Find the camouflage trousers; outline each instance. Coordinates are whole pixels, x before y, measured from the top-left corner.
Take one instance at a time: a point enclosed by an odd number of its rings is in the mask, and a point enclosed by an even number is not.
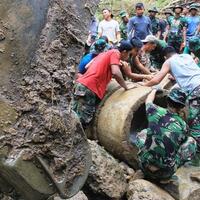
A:
[[[96,94],[83,85],[79,83],[76,83],[74,89],[74,94],[72,102],[72,109],[75,111],[79,118],[84,128],[86,128],[92,120],[96,111],[96,108],[100,101],[100,100]]]
[[[187,121],[189,126],[190,131],[190,135],[197,141],[198,147],[198,151],[200,151],[200,86],[198,86],[190,95],[189,93],[188,99],[189,109],[189,113]]]
[[[147,178],[156,180],[158,180],[156,181],[169,179],[176,171],[180,166],[184,164],[184,163],[192,160],[196,154],[197,149],[197,145],[196,142],[193,137],[187,137],[186,142],[182,143],[177,152],[176,155],[171,155],[171,158],[163,158],[159,159],[154,157],[155,149],[158,148],[162,151],[162,155],[165,150],[165,149],[161,147],[157,147],[158,146],[153,144],[154,148],[150,149],[145,145],[146,138],[148,137],[148,133],[151,131],[149,128],[143,130],[137,135],[136,146],[137,146],[139,150],[138,155],[139,163],[140,167]],[[164,164],[161,162],[158,166],[158,160],[169,160],[168,164]]]

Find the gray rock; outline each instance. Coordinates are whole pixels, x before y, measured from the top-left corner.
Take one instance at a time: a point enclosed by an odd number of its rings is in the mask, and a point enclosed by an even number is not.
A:
[[[91,149],[92,155],[92,166],[89,173],[88,179],[86,185],[95,193],[103,195],[108,199],[110,198],[113,199],[120,199],[125,193],[128,185],[125,177],[124,170],[116,159],[115,159],[109,154],[100,146],[94,141],[89,141]]]
[[[199,200],[200,198],[200,189],[196,189],[198,190],[193,191],[190,195],[188,199],[189,200]]]
[[[200,189],[200,184],[197,180],[199,177],[200,168],[199,167],[195,167],[189,166],[187,167],[182,167],[178,169],[175,175],[177,176],[177,181],[170,182],[170,183],[163,186],[163,188],[167,191],[177,200],[184,200],[188,199],[193,192],[198,189]]]
[[[167,192],[155,185],[150,182],[147,181],[142,179],[138,179],[129,182],[129,188],[128,186],[127,196],[128,200],[174,200]]]
[[[81,190],[78,194],[73,197],[67,200],[88,200],[87,196],[86,196]],[[65,200],[57,196],[53,198],[55,199],[53,200]]]

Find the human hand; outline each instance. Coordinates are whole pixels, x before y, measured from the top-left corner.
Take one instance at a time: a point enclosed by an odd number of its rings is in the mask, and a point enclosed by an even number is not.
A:
[[[155,75],[152,74],[148,75],[144,75],[144,79],[147,79],[148,81],[152,79],[154,76]]]

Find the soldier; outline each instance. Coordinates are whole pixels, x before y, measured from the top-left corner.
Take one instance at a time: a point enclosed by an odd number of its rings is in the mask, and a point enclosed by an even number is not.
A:
[[[195,156],[197,147],[196,142],[193,138],[188,136],[186,123],[182,117],[183,109],[185,105],[186,97],[185,93],[180,90],[180,88],[174,88],[168,96],[167,101],[167,109],[158,106],[153,103],[156,93],[156,89],[155,87],[148,96],[146,100],[146,113],[148,121],[148,128],[141,131],[137,136],[136,145],[139,150],[138,154],[139,164],[143,172],[147,178],[154,179],[161,181],[169,179],[176,171],[178,168],[186,162],[191,160]]]
[[[190,38],[198,34],[199,33],[199,29],[198,29],[200,25],[200,17],[196,14],[198,13],[198,9],[196,5],[197,4],[192,4],[189,8],[190,16],[189,16],[185,19],[187,19],[187,31],[186,35],[187,37],[187,41],[186,46],[184,50],[184,53],[188,53],[188,54],[190,53],[189,48],[189,42]]]
[[[166,19],[167,23],[169,23],[170,18],[173,17],[173,12],[169,9],[165,10],[164,12]]]
[[[172,47],[166,47],[164,50],[164,54],[167,60],[166,60],[161,69],[160,72],[157,73],[153,79],[145,83],[143,83],[143,85],[148,86],[152,86],[157,84],[160,83],[163,78],[169,73],[171,73],[182,90],[187,93],[188,106],[189,110],[189,115],[187,119],[187,122],[189,126],[190,132],[190,133],[195,139],[196,140],[200,151],[200,69],[191,56],[187,54],[176,54],[175,49]]]
[[[151,8],[153,9],[148,10],[149,14],[149,17],[151,21],[152,30],[152,34],[158,38],[160,38],[161,34],[161,31],[160,22],[158,18],[156,18],[156,13],[157,15],[158,11],[156,7]]]
[[[142,40],[143,44],[144,42],[143,50],[145,53],[149,53],[150,54],[151,68],[153,68],[159,70],[160,70],[162,66],[165,61],[165,59],[163,53],[163,49],[168,46],[166,42],[162,40],[158,40],[155,36],[150,35],[146,37],[145,40]]]
[[[200,67],[200,36],[193,36],[195,37],[191,37],[189,40],[189,49],[195,56],[195,60],[199,67]]]
[[[129,21],[128,14],[127,15],[126,11],[121,11],[120,14],[119,14],[122,20],[120,24],[120,28],[121,38],[125,40],[127,39],[128,35],[128,27],[127,26]]]
[[[175,16],[169,18],[169,24],[168,24],[166,33],[164,38],[165,42],[167,37],[168,37],[168,41],[167,42],[169,46],[173,46],[175,49],[177,53],[181,53],[186,44],[186,31],[187,23],[185,18],[181,16],[181,13],[183,9],[181,6],[175,6],[173,9]]]

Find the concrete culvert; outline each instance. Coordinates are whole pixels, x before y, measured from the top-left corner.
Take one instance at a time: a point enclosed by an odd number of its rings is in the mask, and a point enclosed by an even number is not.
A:
[[[125,92],[124,89],[118,87],[111,82],[111,86],[107,87],[109,88],[108,94],[105,98],[100,106],[96,116],[94,128],[94,133],[101,145],[105,147],[108,151],[118,158],[125,161],[133,167],[136,168],[138,167],[137,162],[137,148],[133,145],[132,151],[128,151],[125,146],[128,141],[135,142],[137,132],[141,131],[142,129],[147,128],[148,124],[146,117],[145,108],[145,101],[147,96],[152,89],[148,87],[138,86],[132,89]],[[161,106],[166,107],[166,99],[167,91],[156,96],[155,103]]]

